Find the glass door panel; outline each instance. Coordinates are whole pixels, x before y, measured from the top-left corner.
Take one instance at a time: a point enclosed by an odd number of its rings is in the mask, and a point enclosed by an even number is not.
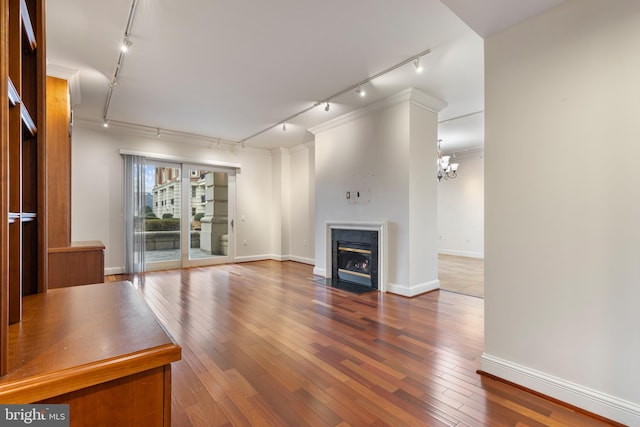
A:
[[[145,218],[144,222],[145,244],[145,271],[160,269],[175,268],[181,267],[181,164],[176,164],[148,160],[146,164],[145,177]]]
[[[227,262],[231,261],[229,244],[231,217],[229,195],[229,184],[233,182],[233,173],[227,170],[221,170],[196,165],[184,167],[185,176],[190,178],[184,180],[183,191],[190,196],[186,198],[187,204],[183,228],[188,230],[183,237],[183,243],[188,250],[183,250],[183,266],[190,266],[203,265]]]

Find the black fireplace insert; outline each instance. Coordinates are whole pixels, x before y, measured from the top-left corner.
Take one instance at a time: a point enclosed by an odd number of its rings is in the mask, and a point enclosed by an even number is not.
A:
[[[364,288],[363,290],[378,290],[378,232],[369,230],[343,229],[332,229],[332,281],[341,284],[346,284]]]

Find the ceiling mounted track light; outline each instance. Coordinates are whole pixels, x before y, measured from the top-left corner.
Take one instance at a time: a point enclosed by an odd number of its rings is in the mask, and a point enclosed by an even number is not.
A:
[[[413,63],[417,73],[421,73],[423,71],[423,67],[421,63],[421,59],[420,56],[417,56]]]
[[[108,114],[111,100],[114,88],[118,85],[118,79],[123,65],[125,54],[129,49],[132,44],[129,37],[138,0],[132,0],[131,6],[128,17],[125,31],[122,42],[120,46],[120,52],[113,77],[109,84],[109,90],[107,96],[103,113],[103,118],[105,125],[107,122]]]
[[[282,131],[286,131],[287,130],[286,123],[283,122],[282,127]]]
[[[431,49],[427,49],[406,59],[359,82],[337,92],[327,97],[322,101],[317,101],[306,108],[291,115],[276,123],[283,123],[283,130],[285,130],[284,122],[290,121],[305,113],[306,113],[316,108],[326,102],[325,111],[329,111],[330,107],[329,100],[333,100],[351,91],[356,91],[360,96],[364,96],[364,90],[360,87],[376,79],[412,62],[413,61],[415,65],[420,65],[420,58],[430,53]],[[274,124],[272,125],[244,138],[240,142],[246,141],[262,134],[278,126],[278,124]],[[359,87],[361,91],[357,91]]]
[[[126,53],[128,52],[129,48],[132,44],[132,42],[127,38],[129,37],[125,37],[122,42],[120,46],[120,48],[121,52]]]
[[[359,85],[357,89],[356,88],[356,93],[361,97],[365,97],[366,95],[366,91]]]

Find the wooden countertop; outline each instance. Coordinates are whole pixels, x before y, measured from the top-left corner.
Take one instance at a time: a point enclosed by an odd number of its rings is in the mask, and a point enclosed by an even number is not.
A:
[[[23,297],[23,321],[9,326],[9,373],[0,379],[0,403],[31,403],[171,363],[181,359],[181,349],[165,331],[156,319],[151,310],[130,282],[113,282],[49,290],[47,293]]]

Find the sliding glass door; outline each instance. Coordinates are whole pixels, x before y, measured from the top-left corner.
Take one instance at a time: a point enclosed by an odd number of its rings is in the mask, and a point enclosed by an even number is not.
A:
[[[234,195],[235,174],[233,169],[217,169],[209,166],[193,165],[147,160],[145,174],[145,218],[144,223],[145,271],[207,265],[231,262],[233,250],[232,244],[233,202],[229,197]]]
[[[233,170],[221,169],[197,165],[183,165],[184,178],[183,183],[183,193],[188,196],[183,199],[184,212],[183,216],[182,261],[183,266],[197,266],[231,262],[232,245],[233,201],[229,199],[234,193],[235,175]]]
[[[145,168],[145,208],[144,227],[145,267],[146,271],[161,269],[177,268],[181,267],[181,177],[182,173],[181,164],[147,160]]]

